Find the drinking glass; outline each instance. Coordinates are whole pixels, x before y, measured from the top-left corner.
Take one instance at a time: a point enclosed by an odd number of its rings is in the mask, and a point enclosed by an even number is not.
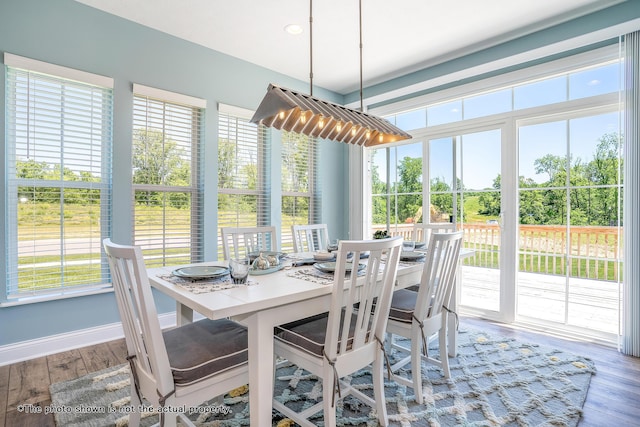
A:
[[[402,250],[405,252],[413,252],[415,249],[415,241],[409,240],[404,240]]]
[[[331,251],[335,251],[338,250],[339,242],[339,240],[337,239],[331,239],[327,247],[327,250],[331,252]]]
[[[249,260],[245,258],[239,259],[234,259],[232,258],[229,263],[230,273],[232,280],[234,284],[242,284],[246,283],[247,278],[249,270]]]

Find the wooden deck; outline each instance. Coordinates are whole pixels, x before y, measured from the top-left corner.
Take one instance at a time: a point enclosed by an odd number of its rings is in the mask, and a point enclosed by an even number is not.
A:
[[[610,336],[611,343],[614,344],[619,328],[619,305],[621,286],[616,283],[597,280],[570,278],[568,288],[564,277],[543,274],[519,272],[517,278],[517,303],[516,316],[519,321],[538,321],[555,323],[559,331],[573,331],[584,329],[582,335]],[[499,271],[487,268],[462,266],[462,286],[460,302],[460,310],[463,314],[465,306],[475,308],[494,311],[499,311]]]

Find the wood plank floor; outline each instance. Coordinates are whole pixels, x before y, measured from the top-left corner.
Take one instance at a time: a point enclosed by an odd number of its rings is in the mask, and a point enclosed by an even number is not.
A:
[[[508,336],[523,341],[532,342],[587,356],[595,362],[597,371],[591,382],[579,427],[640,426],[640,359],[622,355],[612,348],[584,342],[572,341],[515,328],[476,318],[462,317],[461,326],[485,331],[490,334]],[[0,426],[12,427],[29,426],[46,427],[55,425],[52,414],[37,413],[38,409],[50,405],[49,384],[70,379],[125,362],[126,349],[123,340],[117,340],[0,367]],[[17,409],[29,404],[33,405],[31,413]]]

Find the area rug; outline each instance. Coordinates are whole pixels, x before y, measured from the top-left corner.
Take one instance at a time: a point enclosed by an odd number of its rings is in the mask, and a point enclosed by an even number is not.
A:
[[[475,427],[498,426],[560,426],[573,427],[577,425],[595,366],[590,359],[554,349],[465,329],[459,333],[458,357],[450,359],[451,379],[444,379],[440,369],[431,365],[423,364],[423,386],[425,402],[422,406],[415,403],[412,389],[390,381],[385,382],[386,402],[390,426],[460,426]],[[129,379],[127,366],[121,365],[72,380],[51,385],[52,408],[57,426],[126,426],[128,422],[127,411],[139,409],[129,407]],[[321,399],[321,381],[295,366],[285,362],[276,372],[275,397],[297,409],[309,406]],[[212,401],[195,410],[189,417],[200,427],[232,427],[249,425],[247,388],[240,388],[225,396],[224,402]],[[375,415],[368,406],[349,396],[338,405],[338,426],[377,426]],[[372,396],[370,371],[363,369],[349,378],[350,383]],[[271,426],[288,427],[296,425],[274,411]],[[157,422],[157,416],[149,411],[143,414],[143,425],[147,426]],[[322,427],[322,415],[318,414],[313,421]],[[403,355],[394,351],[390,356],[392,360]],[[437,342],[433,342],[431,351],[437,350]]]

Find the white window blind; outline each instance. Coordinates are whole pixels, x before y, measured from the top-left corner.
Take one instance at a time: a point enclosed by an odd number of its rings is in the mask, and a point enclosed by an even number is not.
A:
[[[202,211],[201,207],[199,147],[204,103],[200,100],[134,84],[133,138],[132,142],[134,243],[142,247],[146,266],[161,266],[202,261]],[[164,99],[154,98],[161,95]]]
[[[303,134],[291,132],[282,132],[282,193],[281,246],[283,251],[293,251],[293,239],[291,225],[299,225],[314,224],[320,222],[320,200],[317,176],[317,153],[318,149],[316,140]]]
[[[266,128],[249,122],[252,112],[235,107],[220,104],[219,108],[218,149],[218,227],[239,227],[262,226],[270,225],[270,199],[269,195],[270,177],[269,173],[270,145]],[[218,232],[218,258],[222,259],[222,244],[220,234]]]
[[[101,240],[110,234],[111,210],[112,79],[12,55],[5,53],[6,75],[6,120],[7,166],[5,170],[7,186],[7,248],[6,299],[12,299],[35,295],[52,296],[87,289],[109,287],[109,266],[101,256]]]

